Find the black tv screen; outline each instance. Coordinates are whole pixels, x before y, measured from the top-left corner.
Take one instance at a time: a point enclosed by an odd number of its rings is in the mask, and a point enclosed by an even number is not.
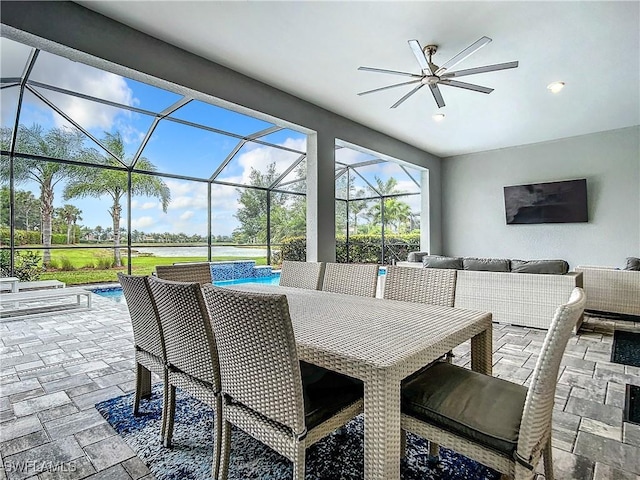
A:
[[[564,223],[588,222],[587,192],[586,179],[573,180],[513,186],[504,186],[504,192],[506,219],[506,224]]]

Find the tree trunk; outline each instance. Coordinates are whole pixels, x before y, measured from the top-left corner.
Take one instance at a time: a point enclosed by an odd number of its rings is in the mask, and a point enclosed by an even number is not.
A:
[[[113,225],[114,245],[114,259],[115,267],[121,267],[122,265],[121,255],[120,248],[120,229],[121,207],[119,203],[114,203],[111,214],[112,214]]]
[[[67,243],[68,245],[72,244],[72,238],[71,236],[72,232],[72,228],[73,224],[70,222],[68,222],[67,225]]]
[[[41,198],[42,230],[41,232],[44,251],[43,252],[43,265],[48,265],[51,260],[51,251],[52,223],[54,192],[52,188],[46,184],[41,187]]]

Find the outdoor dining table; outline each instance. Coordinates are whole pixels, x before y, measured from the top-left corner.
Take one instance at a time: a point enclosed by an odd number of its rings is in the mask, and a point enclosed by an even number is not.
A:
[[[424,304],[339,294],[320,291],[263,284],[242,284],[227,287],[243,291],[287,295],[299,359],[363,380],[364,387],[364,479],[369,480],[400,480],[401,440],[400,412],[401,402],[401,381],[405,378],[471,338],[471,369],[491,375],[492,365],[492,318],[490,313]]]

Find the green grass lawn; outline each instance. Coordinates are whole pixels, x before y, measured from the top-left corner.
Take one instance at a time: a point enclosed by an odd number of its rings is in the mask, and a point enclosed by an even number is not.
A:
[[[95,283],[117,282],[117,272],[128,273],[127,265],[120,268],[108,268],[104,266],[113,255],[113,249],[56,249],[51,251],[53,267],[48,269],[40,275],[40,280],[56,279],[70,285],[77,285]],[[154,271],[156,265],[169,265],[180,262],[190,262],[207,261],[206,257],[175,257],[140,256],[131,258],[132,275],[149,275]],[[256,260],[256,265],[267,265],[266,257],[214,257],[212,261]],[[127,258],[123,253],[122,261],[126,264]]]

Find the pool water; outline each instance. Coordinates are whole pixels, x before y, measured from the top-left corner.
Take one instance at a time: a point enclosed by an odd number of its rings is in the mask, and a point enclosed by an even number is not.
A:
[[[213,282],[214,285],[219,286],[227,286],[248,283],[257,283],[275,285],[279,285],[280,277],[280,273],[273,273],[270,277],[252,278],[246,278]],[[126,303],[122,292],[122,288],[118,286],[113,287],[97,288],[90,290],[96,294],[111,299],[119,303]]]

